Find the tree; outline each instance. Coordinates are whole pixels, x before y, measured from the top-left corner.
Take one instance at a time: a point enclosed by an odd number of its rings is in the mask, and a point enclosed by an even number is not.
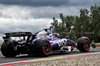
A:
[[[74,21],[74,16],[68,16],[64,17],[63,14],[60,14],[60,16],[61,22],[57,22],[59,21],[54,18],[53,19],[53,23],[51,23],[51,27],[49,27],[54,29],[54,32],[57,32],[61,34],[61,37],[66,37],[66,34],[68,35],[70,35],[66,33],[70,33],[71,31],[71,26],[74,24],[72,24]]]
[[[73,23],[74,27],[73,31],[74,29],[74,34],[76,37],[74,38],[79,38],[80,36],[80,34],[79,34],[81,31],[81,27],[82,25],[80,21],[80,17],[76,16],[75,18],[75,22]]]
[[[94,33],[94,35],[92,37],[96,40],[94,41],[98,41],[96,42],[100,41],[99,38],[100,40],[100,28],[99,30],[100,24],[100,6],[94,5],[95,6],[91,6],[90,10],[91,14],[90,13],[91,20],[90,18],[91,24],[91,29]]]
[[[60,33],[62,37],[66,37],[66,35],[71,35],[69,36],[76,38],[74,39],[78,39],[80,36],[84,35],[82,36],[86,36],[90,38],[90,40],[95,40],[97,43],[99,41],[100,43],[100,28],[99,30],[100,24],[100,4],[99,6],[96,5],[92,6],[91,6],[90,10],[90,14],[89,16],[89,12],[85,7],[84,9],[80,9],[80,16],[63,16],[63,14],[60,14],[60,16],[61,22],[57,22],[59,21],[54,18],[53,19],[53,23],[51,23],[51,27],[54,28],[54,31]],[[74,28],[71,28],[72,27]]]
[[[86,33],[89,32],[89,15],[88,17],[89,11],[86,9],[81,9],[80,12],[80,16],[76,16],[74,24],[74,32],[78,39],[81,35],[83,35],[87,36]]]
[[[54,17],[53,19],[53,23],[51,23],[51,25],[50,30],[52,27],[53,31],[54,32],[58,32],[59,28],[58,27],[58,19],[57,21]]]

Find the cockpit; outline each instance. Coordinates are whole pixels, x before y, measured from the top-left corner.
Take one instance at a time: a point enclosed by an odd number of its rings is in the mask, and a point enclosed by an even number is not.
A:
[[[60,38],[60,34],[56,33],[50,33],[50,31],[46,30],[48,31],[43,30],[37,33],[37,39],[41,39],[45,38],[49,40],[55,40]]]

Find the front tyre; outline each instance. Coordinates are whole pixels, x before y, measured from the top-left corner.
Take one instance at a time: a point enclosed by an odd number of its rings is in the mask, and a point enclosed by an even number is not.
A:
[[[51,45],[49,41],[47,40],[45,40],[39,39],[35,41],[34,46],[36,53],[37,54],[40,56],[45,56],[50,55],[51,51]]]
[[[80,50],[78,51],[84,52],[88,52],[90,49],[90,40],[86,37],[82,37],[78,39],[77,44],[78,46],[76,47]]]

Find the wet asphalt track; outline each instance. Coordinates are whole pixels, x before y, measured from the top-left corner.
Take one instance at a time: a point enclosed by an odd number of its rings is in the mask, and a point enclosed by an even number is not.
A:
[[[28,56],[27,54],[23,55],[18,55],[17,57],[13,58],[7,58],[2,55],[1,50],[0,53],[0,65],[2,63],[6,63],[20,61],[29,60],[33,60],[45,58],[51,58],[64,56],[68,56],[78,54],[82,54],[79,50],[75,49],[74,49],[72,53],[68,54],[70,53],[63,54],[65,53],[59,54],[54,54],[50,55],[47,57],[39,57],[34,55]],[[91,48],[89,52],[86,53],[89,53],[100,52],[100,48],[94,48],[96,49]]]

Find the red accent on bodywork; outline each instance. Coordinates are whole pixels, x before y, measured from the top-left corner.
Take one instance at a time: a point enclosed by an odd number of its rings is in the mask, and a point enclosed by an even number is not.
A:
[[[72,48],[73,50],[75,46],[72,46]]]
[[[58,33],[54,33],[51,35],[61,35]]]

